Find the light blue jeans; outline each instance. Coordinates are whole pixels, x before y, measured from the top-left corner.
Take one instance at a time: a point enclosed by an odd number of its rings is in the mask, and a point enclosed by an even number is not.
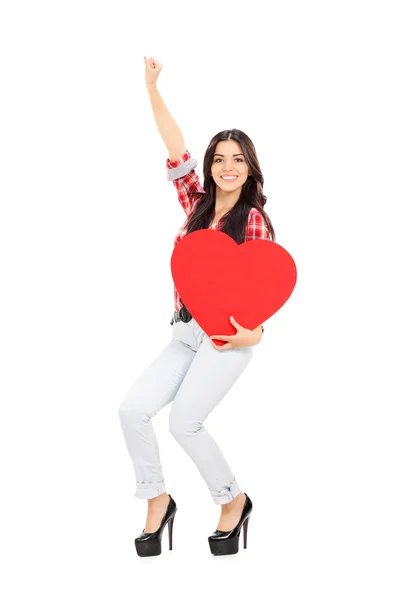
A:
[[[169,416],[169,428],[172,435],[194,462],[207,485],[215,504],[228,503],[241,492],[238,483],[220,449],[203,424],[209,414],[225,396],[250,362],[254,352],[254,347],[231,348],[224,351],[215,350],[209,337],[193,318],[187,323],[180,321],[173,323],[172,339],[139,377],[126,394],[119,408],[119,417],[127,448],[134,466],[136,481],[135,497],[150,500],[166,491],[157,441],[151,420],[158,411],[173,401]]]

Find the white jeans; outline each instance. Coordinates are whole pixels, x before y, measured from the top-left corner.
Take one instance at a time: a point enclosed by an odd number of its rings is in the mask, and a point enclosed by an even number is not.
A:
[[[119,416],[128,451],[132,460],[136,477],[136,490],[134,495],[138,498],[151,499],[166,491],[157,441],[151,419],[161,409],[173,401],[169,416],[169,428],[172,435],[192,459],[206,483],[215,503],[222,504],[229,502],[241,492],[236,479],[216,442],[204,427],[203,422],[231,388],[249,363],[254,353],[254,347],[231,348],[222,352],[214,348],[210,339],[193,317],[187,324],[182,321],[173,322],[172,339],[139,377],[127,393],[119,407]]]

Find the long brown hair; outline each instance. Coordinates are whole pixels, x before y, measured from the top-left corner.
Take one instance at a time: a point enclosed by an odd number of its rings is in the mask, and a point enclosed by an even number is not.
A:
[[[237,141],[240,145],[249,169],[249,176],[242,187],[240,196],[234,207],[224,215],[221,231],[229,235],[239,244],[245,241],[248,218],[251,208],[257,208],[262,215],[269,231],[268,239],[275,241],[275,233],[271,221],[263,208],[267,201],[266,197],[263,193],[264,178],[259,164],[254,145],[249,137],[243,131],[236,129],[220,131],[211,140],[205,154],[203,164],[203,171],[204,179],[203,188],[205,192],[198,202],[187,224],[187,234],[199,229],[205,229],[209,227],[214,214],[216,190],[216,185],[211,173],[211,167],[218,142],[232,139]]]

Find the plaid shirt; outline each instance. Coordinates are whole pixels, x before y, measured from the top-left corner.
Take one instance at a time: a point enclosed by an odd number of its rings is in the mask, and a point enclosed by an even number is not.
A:
[[[179,241],[186,235],[187,227],[191,214],[201,197],[205,192],[194,169],[198,164],[196,159],[191,156],[187,149],[184,155],[173,161],[168,158],[166,162],[167,170],[167,181],[173,181],[173,184],[177,191],[179,201],[186,215],[186,219],[179,230],[174,240],[174,248]],[[268,239],[268,229],[264,220],[261,214],[256,208],[252,208],[249,213],[245,242],[250,240],[259,239]],[[179,311],[183,304],[180,300],[179,293],[174,285],[174,302],[175,310]],[[223,216],[218,222],[210,228],[220,230],[223,224]]]

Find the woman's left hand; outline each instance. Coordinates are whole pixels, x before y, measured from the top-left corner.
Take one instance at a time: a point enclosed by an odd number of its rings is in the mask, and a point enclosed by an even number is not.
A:
[[[261,341],[262,332],[248,329],[243,327],[231,316],[230,319],[231,322],[237,330],[236,334],[232,335],[216,335],[210,336],[210,340],[216,339],[227,342],[226,344],[219,346],[211,342],[216,350],[223,351],[232,348],[246,347],[256,345]]]

